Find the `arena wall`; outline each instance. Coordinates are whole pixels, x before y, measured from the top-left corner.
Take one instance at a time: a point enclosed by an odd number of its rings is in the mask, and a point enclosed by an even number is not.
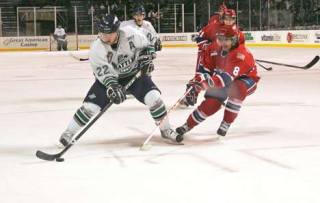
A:
[[[288,31],[244,31],[247,46],[260,47],[291,47],[314,48],[320,48],[320,30],[292,30]],[[0,37],[0,51],[29,51],[38,50],[55,51],[56,43],[52,36],[36,36],[32,37]],[[163,44],[163,47],[196,47],[195,43],[193,39],[196,33],[162,33],[159,34]],[[88,49],[92,41],[96,39],[97,35],[68,35],[68,46],[69,50]]]

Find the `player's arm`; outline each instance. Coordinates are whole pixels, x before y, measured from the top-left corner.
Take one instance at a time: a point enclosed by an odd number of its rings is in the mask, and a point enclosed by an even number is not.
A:
[[[151,36],[150,37],[151,40],[150,40],[153,45],[154,45],[155,51],[161,51],[162,49],[162,43],[159,36],[158,35],[155,29],[151,23],[149,21],[148,24],[148,28]]]
[[[102,46],[98,46],[96,42],[91,48],[89,54],[89,60],[91,64],[91,66],[93,70],[94,75],[99,82],[107,87],[108,85],[114,81],[117,81],[118,77],[118,75],[114,69],[111,63],[111,61],[109,62],[107,58],[108,57]]]
[[[235,78],[236,78],[242,74],[241,71],[241,67],[244,65],[238,59],[234,60],[230,59],[225,65],[225,67],[214,67],[213,71],[211,75],[207,73],[197,73],[191,82],[196,87],[198,91],[203,90],[214,87],[217,88],[222,88],[229,87]]]
[[[124,87],[121,86],[118,81],[118,75],[113,66],[111,63],[111,59],[108,59],[108,55],[104,50],[105,48],[94,43],[94,44],[91,48],[89,54],[89,60],[91,64],[95,78],[102,84],[106,87],[106,94],[107,96],[113,103],[118,104],[122,103],[126,98],[125,91]]]
[[[200,34],[196,36],[195,35],[194,40],[197,44],[198,48],[202,50],[205,46],[211,42],[212,41],[208,40],[207,31],[208,33],[209,27],[205,27],[198,33]]]
[[[137,60],[135,61],[140,69],[146,74],[150,74],[154,69],[153,59],[157,58],[156,57],[156,54],[154,46],[146,37],[144,34],[138,31],[137,31],[135,35],[134,36],[134,43],[137,50]]]

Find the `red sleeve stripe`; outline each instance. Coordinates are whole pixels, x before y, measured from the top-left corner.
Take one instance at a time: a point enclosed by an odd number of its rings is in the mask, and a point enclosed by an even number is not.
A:
[[[249,94],[253,93],[252,89],[253,90],[256,88],[257,84],[256,82],[254,85],[250,87],[247,91]]]
[[[218,85],[219,83],[221,87],[225,87],[225,84],[223,78],[219,75],[215,75],[219,80],[219,81]]]

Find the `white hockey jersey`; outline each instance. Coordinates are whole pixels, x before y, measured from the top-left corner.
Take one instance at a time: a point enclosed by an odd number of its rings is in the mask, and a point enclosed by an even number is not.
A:
[[[156,31],[155,30],[152,24],[148,21],[143,20],[143,24],[140,26],[137,25],[134,20],[127,20],[129,21],[125,21],[121,22],[121,23],[120,27],[124,27],[128,26],[141,31],[147,38],[151,43],[151,44],[155,44],[156,40],[159,38]]]
[[[56,28],[54,32],[54,35],[58,36],[56,37],[61,37],[66,35],[66,33],[64,29],[65,28]]]
[[[107,87],[111,80],[124,78],[133,75],[139,71],[137,60],[140,51],[144,48],[151,45],[149,41],[142,33],[137,30],[130,27],[123,27],[119,29],[119,33],[118,46],[114,49],[109,45],[101,41],[98,37],[91,45],[89,53],[89,58],[93,71],[95,77],[103,84]]]

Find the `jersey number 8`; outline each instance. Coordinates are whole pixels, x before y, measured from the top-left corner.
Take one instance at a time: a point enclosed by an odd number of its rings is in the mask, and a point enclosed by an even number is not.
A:
[[[238,75],[240,71],[240,67],[236,66],[233,71],[233,75],[236,76]]]

